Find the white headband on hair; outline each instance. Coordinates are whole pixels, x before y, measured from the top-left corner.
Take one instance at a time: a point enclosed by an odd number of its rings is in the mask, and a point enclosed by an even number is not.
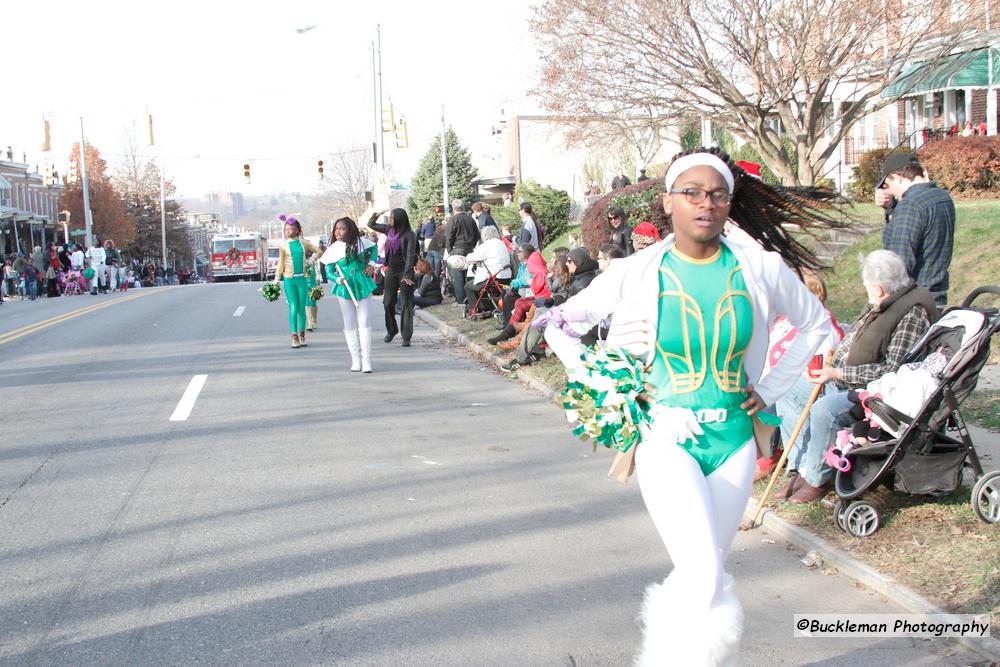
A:
[[[719,172],[726,182],[731,195],[734,188],[734,179],[731,171],[727,164],[714,154],[703,152],[699,152],[683,156],[675,160],[669,168],[665,176],[665,188],[670,190],[679,176],[691,168],[699,166],[708,166]]]

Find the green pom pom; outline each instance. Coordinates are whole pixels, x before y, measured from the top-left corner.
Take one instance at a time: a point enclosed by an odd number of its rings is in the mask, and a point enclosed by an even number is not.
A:
[[[261,287],[260,291],[264,299],[269,302],[273,302],[277,300],[280,295],[280,287],[274,283],[267,282]]]
[[[592,349],[585,353],[583,367],[573,374],[563,393],[563,404],[568,420],[573,426],[573,434],[584,440],[626,452],[642,438],[640,427],[649,422],[648,410],[636,399],[644,391],[645,371],[641,363],[618,349]]]
[[[316,286],[310,290],[308,295],[310,300],[314,301],[318,301],[322,299],[325,294],[323,288],[320,286]]]

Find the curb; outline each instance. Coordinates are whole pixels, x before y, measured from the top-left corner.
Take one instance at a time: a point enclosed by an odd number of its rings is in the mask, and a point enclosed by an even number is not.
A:
[[[764,509],[759,523],[777,536],[807,551],[814,551],[821,555],[823,562],[836,568],[839,572],[878,593],[909,613],[940,615],[946,617],[945,622],[961,622],[956,616],[934,604],[911,589],[862,562],[855,559],[814,534],[781,518],[770,509]],[[1000,640],[989,638],[978,639],[969,637],[954,638],[964,647],[991,661],[1000,661]],[[750,497],[744,515],[747,519],[752,519],[758,507],[757,499]]]
[[[824,561],[846,576],[877,592],[907,612],[921,614],[931,614],[945,616],[948,622],[961,622],[958,618],[923,597],[916,592],[843,552],[824,540],[804,529],[788,522],[769,509],[765,509],[759,523],[777,536],[794,544],[801,549],[818,552]],[[465,345],[476,356],[498,367],[503,363],[504,359],[424,310],[419,310],[414,313],[422,321],[443,334]],[[1000,640],[989,638],[978,639],[961,637],[956,640],[965,648],[991,661],[1000,662]],[[540,392],[551,401],[558,404],[558,393],[534,378],[518,375],[515,379],[531,388]],[[751,497],[744,512],[744,518],[752,519],[758,507],[756,499]]]

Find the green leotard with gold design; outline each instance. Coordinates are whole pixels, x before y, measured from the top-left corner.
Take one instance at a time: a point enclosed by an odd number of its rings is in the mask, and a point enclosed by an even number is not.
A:
[[[748,398],[740,389],[745,385],[744,356],[753,330],[753,308],[737,257],[723,244],[717,254],[705,260],[697,260],[686,256],[675,248],[665,254],[660,266],[657,338],[657,352],[651,370],[650,381],[656,388],[656,400],[665,406],[689,408],[697,413],[704,433],[695,444],[689,440],[681,444],[698,462],[707,477],[753,436],[752,419],[739,406]]]

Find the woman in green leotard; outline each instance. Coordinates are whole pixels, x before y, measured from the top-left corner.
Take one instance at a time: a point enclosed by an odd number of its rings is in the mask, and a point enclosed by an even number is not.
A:
[[[610,315],[613,323],[606,343],[648,363],[649,428],[635,448],[635,466],[643,498],[675,568],[665,581],[648,587],[642,613],[644,633],[638,665],[722,665],[733,661],[742,631],[742,609],[723,566],[751,490],[756,455],[753,436],[754,416],[790,387],[829,332],[830,322],[825,309],[789,268],[816,267],[818,260],[789,235],[782,223],[824,227],[836,224],[828,214],[832,193],[799,188],[795,193],[754,180],[717,150],[702,149],[677,157],[666,173],[663,205],[674,231],[662,241],[614,263],[585,290],[566,302],[549,322],[544,338],[571,372],[582,364],[579,336]],[[799,329],[799,335],[777,365],[762,379],[770,326],[780,312]],[[728,220],[739,226],[727,236],[722,235]]]
[[[278,262],[274,279],[275,284],[281,281],[288,305],[289,317],[293,348],[305,347],[306,315],[305,310],[308,300],[308,291],[305,273],[312,261],[316,260],[320,255],[319,249],[309,241],[301,238],[301,225],[297,219],[283,215],[278,217],[284,224],[285,241],[280,245]]]

